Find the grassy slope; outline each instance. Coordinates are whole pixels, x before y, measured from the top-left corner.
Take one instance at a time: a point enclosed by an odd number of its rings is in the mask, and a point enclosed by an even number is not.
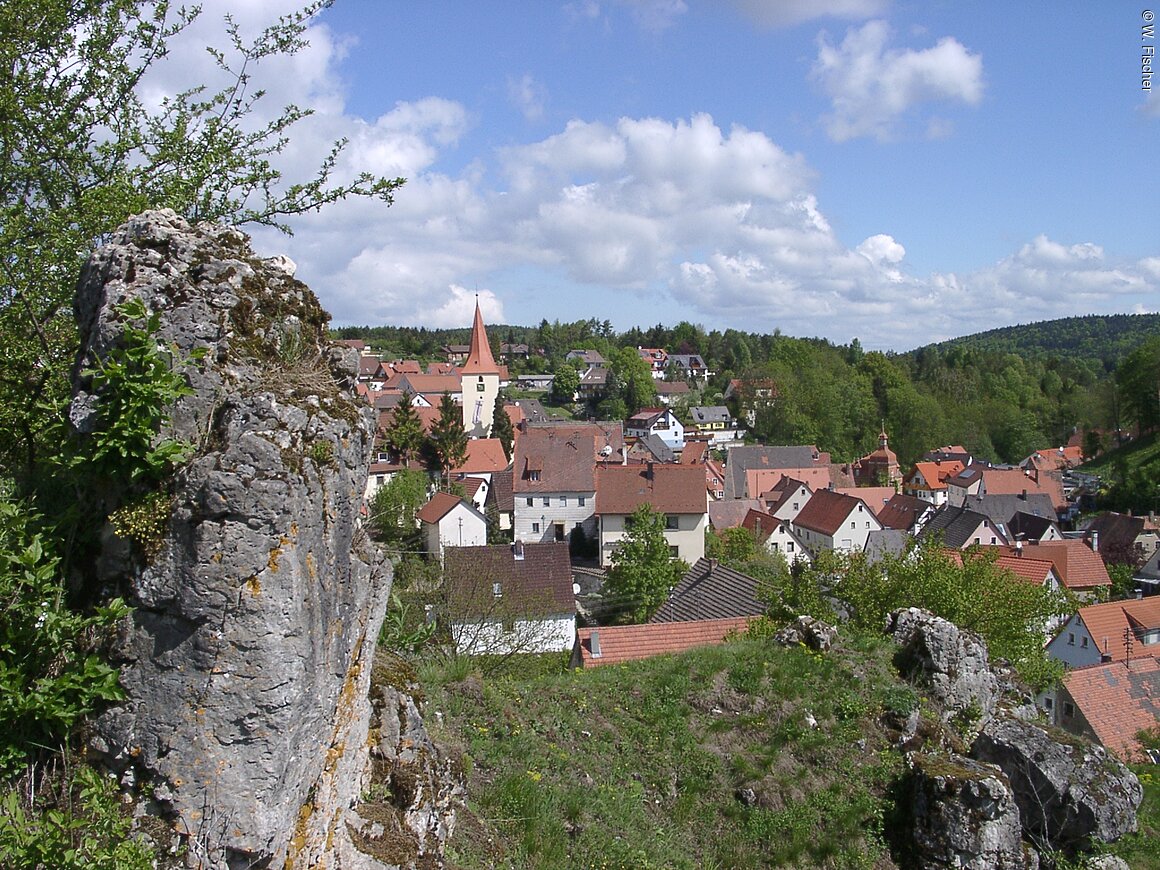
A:
[[[1108,476],[1110,477],[1118,462],[1123,461],[1129,471],[1145,466],[1155,464],[1160,465],[1160,433],[1151,433],[1120,448],[1108,451],[1083,465],[1081,471]]]
[[[450,848],[451,864],[461,868],[724,868],[777,867],[892,868],[906,863],[888,845],[893,793],[905,768],[901,754],[891,748],[904,713],[923,703],[913,688],[897,679],[891,662],[894,646],[883,640],[845,640],[826,655],[754,639],[654,660],[591,670],[501,678],[473,676],[440,685],[432,668],[427,673],[426,721],[438,740],[462,754],[468,774],[469,811],[461,814]],[[1140,834],[1116,846],[1133,868],[1160,869],[1160,785],[1148,781]],[[922,706],[925,721],[935,715]]]
[[[632,664],[523,679],[468,679],[428,689],[427,719],[441,741],[457,748],[465,757],[471,806],[451,843],[453,860],[461,867],[747,867],[776,866],[893,867],[881,830],[890,805],[886,792],[902,770],[901,755],[887,748],[888,732],[876,723],[884,707],[907,710],[917,704],[917,694],[894,678],[885,640],[817,655],[802,648],[783,649],[766,641],[746,640],[722,647]],[[752,807],[738,798],[741,789],[753,789]]]

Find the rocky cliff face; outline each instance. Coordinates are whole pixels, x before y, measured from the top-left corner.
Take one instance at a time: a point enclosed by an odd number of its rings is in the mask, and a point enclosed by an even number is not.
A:
[[[173,484],[172,511],[160,551],[147,559],[110,535],[95,568],[95,582],[118,583],[136,608],[117,645],[128,701],[100,716],[92,745],[170,826],[193,865],[225,867],[335,867],[350,838],[350,812],[367,783],[370,756],[368,688],[375,645],[390,590],[390,567],[380,566],[357,517],[372,447],[373,414],[349,394],[356,361],[329,347],[325,332],[328,317],[286,259],[259,260],[238,230],[186,223],[170,211],[135,217],[94,255],[85,270],[76,302],[85,358],[92,360],[116,342],[121,329],[117,305],[136,297],[161,318],[159,340],[183,356],[204,347],[207,357],[188,373],[194,392],[174,408],[171,434],[198,447]],[[72,418],[82,432],[95,403],[79,380]]]

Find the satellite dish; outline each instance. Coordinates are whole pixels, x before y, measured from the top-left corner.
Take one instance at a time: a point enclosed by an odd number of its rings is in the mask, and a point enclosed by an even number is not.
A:
[[[611,455],[612,451],[612,447],[610,445],[606,445],[601,449],[600,454],[603,456],[607,456]]]

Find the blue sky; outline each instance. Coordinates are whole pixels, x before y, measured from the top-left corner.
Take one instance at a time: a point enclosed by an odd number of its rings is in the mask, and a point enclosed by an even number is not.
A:
[[[351,140],[339,171],[368,170],[409,179],[392,207],[354,201],[295,221],[293,238],[254,233],[261,251],[288,254],[338,323],[467,326],[477,292],[487,321],[533,325],[542,319],[609,318],[618,329],[687,320],[706,326],[809,336],[899,350],[996,326],[1092,313],[1160,310],[1160,241],[1155,210],[1160,103],[1141,88],[1142,4],[894,3],[883,0],[654,0],[492,3],[339,0],[310,27],[310,47],[297,58],[257,71],[271,106],[290,101],[316,109],[286,155],[288,174],[308,172],[335,137]],[[237,16],[245,29],[289,7],[282,0],[254,0]],[[213,41],[214,2],[189,40]]]

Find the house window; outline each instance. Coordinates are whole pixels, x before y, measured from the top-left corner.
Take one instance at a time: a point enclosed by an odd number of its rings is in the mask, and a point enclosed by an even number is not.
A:
[[[670,557],[674,559],[679,558],[679,548],[674,545],[670,545],[669,549]]]
[[[578,506],[583,507],[586,505],[586,497],[580,496],[582,497],[578,497]]]
[[[543,497],[542,501],[544,507],[549,507],[550,505],[550,497]]]
[[[540,533],[540,522],[532,522],[532,533]]]
[[[567,507],[567,498],[565,497],[561,497],[559,501],[559,506],[562,507]]]
[[[376,484],[382,486],[385,482],[385,475],[376,475]]]
[[[786,552],[794,552],[794,542],[786,542]]]
[[[502,588],[500,582],[493,582],[493,594],[494,598],[498,598],[502,597]]]
[[[1043,700],[1045,710],[1051,711],[1053,707],[1053,699],[1049,697],[1045,697]]]
[[[872,526],[868,520],[865,524],[865,528],[868,529]]]
[[[1068,637],[1068,642],[1067,640],[1068,645],[1075,646],[1075,637],[1074,633],[1069,632]]]
[[[535,500],[531,497],[527,497],[526,499],[526,503],[528,507],[532,507]]]
[[[792,504],[792,509],[796,511],[797,510],[799,510],[799,503],[796,502]]]
[[[476,387],[477,391],[482,392],[486,389],[481,377],[480,382],[477,382]]]
[[[540,481],[540,472],[537,470],[533,470],[529,472],[529,478],[532,482],[536,482]]]
[[[856,528],[856,523],[855,521],[851,521],[850,524],[850,528],[852,529]]]
[[[1064,717],[1070,718],[1074,716],[1074,705],[1068,702],[1063,703],[1064,713]]]
[[[1088,643],[1089,637],[1085,636],[1081,638],[1081,648],[1088,648]]]
[[[665,515],[665,526],[666,530],[677,530],[679,527],[679,518],[674,515]]]

